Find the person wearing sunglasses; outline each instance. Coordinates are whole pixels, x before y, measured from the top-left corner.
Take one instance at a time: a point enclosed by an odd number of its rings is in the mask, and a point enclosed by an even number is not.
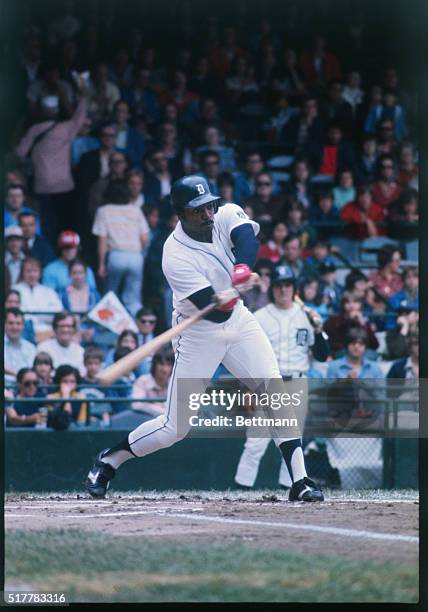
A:
[[[402,188],[399,184],[396,179],[397,174],[396,171],[394,158],[389,155],[383,155],[379,158],[378,165],[379,177],[373,186],[373,199],[379,204],[385,208],[388,207],[399,198]]]
[[[37,374],[34,369],[26,367],[20,369],[17,375],[17,391],[15,396],[16,400],[13,404],[6,405],[7,425],[11,427],[33,427],[37,424],[42,424],[46,417],[38,411],[43,405],[42,399],[44,396],[39,387]],[[28,402],[19,401],[20,399],[35,398],[41,397],[41,401],[32,403]]]

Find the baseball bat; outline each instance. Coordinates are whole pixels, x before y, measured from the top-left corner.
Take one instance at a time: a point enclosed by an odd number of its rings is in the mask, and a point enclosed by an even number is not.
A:
[[[303,301],[298,294],[296,294],[293,301],[306,313],[312,325],[315,326],[315,324],[312,317],[312,313],[310,308],[305,305]]]
[[[124,357],[111,365],[101,372],[98,377],[98,382],[105,385],[114,383],[118,379],[132,371],[147,357],[153,354],[175,337],[179,335],[186,329],[202,318],[218,306],[217,302],[213,302],[200,311],[164,332],[149,342],[134,350]]]

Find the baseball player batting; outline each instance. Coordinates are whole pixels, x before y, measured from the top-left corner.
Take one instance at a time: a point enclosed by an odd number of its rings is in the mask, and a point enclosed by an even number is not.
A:
[[[169,385],[165,414],[140,425],[115,446],[100,452],[88,474],[85,486],[92,497],[103,498],[116,471],[127,460],[144,456],[172,445],[185,436],[186,432],[177,433],[177,381],[181,379],[210,380],[221,362],[237,379],[281,379],[277,360],[270,342],[254,316],[244,305],[235,288],[250,284],[259,244],[257,237],[259,225],[250,219],[238,205],[231,203],[220,205],[220,199],[210,193],[207,181],[201,176],[194,175],[184,177],[175,182],[171,191],[171,200],[180,220],[164,245],[162,264],[163,271],[173,291],[173,325],[177,325],[184,319],[205,308],[216,298],[218,307],[173,340],[175,362]],[[314,482],[307,477],[300,438],[287,439],[275,438],[275,442],[282,453],[292,480],[289,496],[290,501],[323,501],[323,495]]]
[[[293,378],[306,377],[309,369],[309,360],[308,353],[311,346],[314,357],[320,361],[326,361],[328,354],[328,347],[326,334],[321,330],[321,319],[317,313],[306,308],[296,295],[296,279],[294,273],[288,265],[278,265],[272,272],[271,283],[269,289],[269,304],[255,312],[254,315],[269,339],[277,359],[281,375],[286,379]],[[251,437],[252,431],[248,427],[247,432],[247,439],[235,475],[235,482],[239,485],[245,487],[253,487],[256,479],[260,462],[271,441],[269,437]],[[280,485],[286,488],[291,487],[292,483],[286,462],[282,462],[280,471],[279,480]]]

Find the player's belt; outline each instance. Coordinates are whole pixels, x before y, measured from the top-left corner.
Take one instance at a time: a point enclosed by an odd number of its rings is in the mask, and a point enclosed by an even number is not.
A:
[[[282,375],[283,380],[286,381],[290,380],[293,378],[298,378],[306,376],[307,372],[301,371],[295,371],[293,372],[288,372]]]

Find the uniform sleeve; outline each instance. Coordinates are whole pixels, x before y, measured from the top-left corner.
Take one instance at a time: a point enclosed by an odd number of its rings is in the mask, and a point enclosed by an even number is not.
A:
[[[181,258],[168,258],[168,254],[164,252],[164,257],[162,261],[162,268],[166,278],[177,299],[180,301],[186,299],[191,295],[211,285],[208,279],[192,265],[192,262]]]
[[[102,207],[97,210],[94,222],[92,229],[92,233],[97,236],[106,237],[108,233],[107,228],[105,221],[105,212]]]
[[[222,232],[229,237],[233,229],[240,225],[251,224],[254,230],[255,235],[259,234],[260,227],[258,223],[250,219],[240,206],[230,203],[228,203],[219,208],[218,214],[218,220],[219,226]]]

